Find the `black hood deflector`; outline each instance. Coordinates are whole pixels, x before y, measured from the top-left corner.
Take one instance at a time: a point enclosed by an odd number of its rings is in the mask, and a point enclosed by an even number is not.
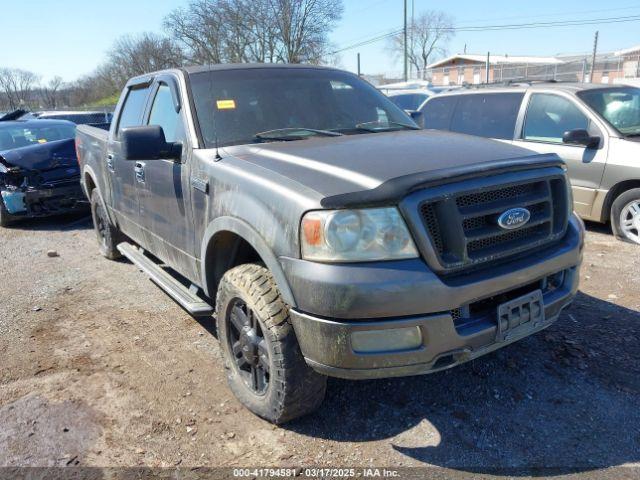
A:
[[[372,207],[397,203],[410,193],[414,191],[432,186],[462,181],[467,179],[518,171],[549,167],[557,167],[564,168],[565,164],[555,153],[547,155],[533,155],[520,158],[484,162],[409,174],[390,179],[373,189],[342,194],[326,197],[321,200],[322,207],[327,209]]]

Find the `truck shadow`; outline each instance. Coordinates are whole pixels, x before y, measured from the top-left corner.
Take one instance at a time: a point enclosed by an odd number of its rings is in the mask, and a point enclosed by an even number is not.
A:
[[[640,330],[640,313],[581,293],[571,308],[565,311],[558,322],[544,331],[482,358],[450,370],[426,376],[365,382],[330,381],[327,399],[320,413],[287,426],[301,434],[333,440],[367,442],[387,440],[392,449],[418,462],[469,472],[519,476],[542,470],[547,474],[558,474],[609,467],[640,461],[640,410],[636,407],[640,387],[640,355],[636,354]]]

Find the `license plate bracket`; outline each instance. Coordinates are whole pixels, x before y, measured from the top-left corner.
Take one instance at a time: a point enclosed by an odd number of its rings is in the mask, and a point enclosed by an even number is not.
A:
[[[543,295],[541,290],[535,290],[535,291],[504,303],[498,306],[497,317],[496,341],[501,342],[506,341],[518,335],[524,331],[533,329],[543,324],[545,319]]]

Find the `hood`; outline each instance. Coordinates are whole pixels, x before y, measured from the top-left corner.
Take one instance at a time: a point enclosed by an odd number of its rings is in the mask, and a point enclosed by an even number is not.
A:
[[[8,166],[14,166],[27,170],[44,171],[57,169],[61,168],[74,169],[78,170],[78,165],[74,139],[63,140],[55,141],[8,150],[0,151],[0,161]]]
[[[376,133],[338,137],[314,137],[306,140],[235,147],[224,150],[236,157],[276,172],[316,191],[325,197],[321,205],[327,207],[335,207],[358,203],[369,203],[400,198],[417,185],[424,185],[430,180],[437,180],[441,182],[445,179],[481,172],[488,175],[505,168],[514,169],[530,168],[539,164],[563,164],[556,155],[536,155],[532,151],[493,140],[441,131],[423,130]]]

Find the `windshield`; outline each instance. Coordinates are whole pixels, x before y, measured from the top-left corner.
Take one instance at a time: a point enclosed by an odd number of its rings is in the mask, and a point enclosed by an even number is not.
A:
[[[617,88],[607,88],[590,90],[586,90],[578,93],[578,96],[619,132],[626,136],[635,136],[640,135],[640,89],[631,87],[621,87]]]
[[[394,95],[389,97],[391,101],[399,107],[405,110],[418,110],[421,105],[430,97],[426,94],[416,93],[411,94],[404,94]]]
[[[363,134],[417,127],[407,115],[373,87],[352,74],[333,70],[293,68],[248,68],[196,73],[189,76],[199,125],[206,147],[224,146],[275,141],[302,140],[311,136],[333,136],[329,132],[348,134]]]
[[[46,143],[52,141],[68,139],[75,137],[75,127],[72,125],[57,125],[35,126],[31,125],[27,126],[14,125],[0,125],[0,150],[5,150]]]

